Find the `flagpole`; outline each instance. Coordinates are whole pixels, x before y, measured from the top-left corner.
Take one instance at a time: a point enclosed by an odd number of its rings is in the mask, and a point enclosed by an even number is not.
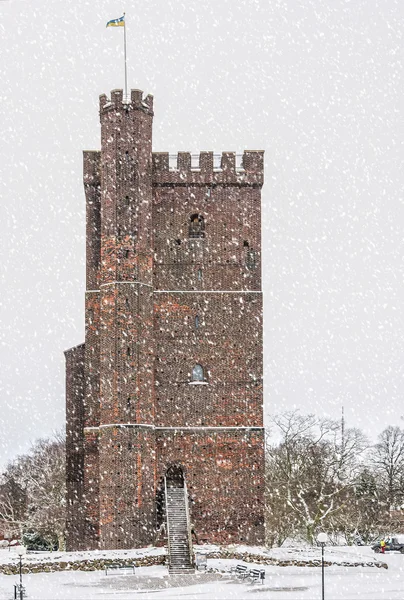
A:
[[[125,13],[123,13],[124,17],[124,52],[125,72],[125,101],[127,101],[127,61],[126,42],[126,22]]]

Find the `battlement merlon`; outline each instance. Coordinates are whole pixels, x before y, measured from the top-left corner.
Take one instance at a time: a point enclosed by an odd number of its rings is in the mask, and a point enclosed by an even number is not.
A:
[[[149,94],[144,99],[142,90],[132,89],[128,98],[124,98],[123,91],[122,89],[116,89],[111,91],[111,95],[110,99],[104,94],[100,95],[99,100],[99,104],[100,116],[105,113],[115,110],[120,110],[123,108],[126,110],[139,110],[144,112],[153,116],[153,96]]]
[[[100,186],[101,180],[101,151],[83,151],[83,178],[84,186]]]
[[[242,185],[258,187],[262,187],[264,180],[264,151],[245,150],[238,167],[236,164],[236,152],[224,152],[219,156],[215,156],[213,152],[201,152],[198,157],[194,157],[188,152],[178,152],[174,166],[171,165],[169,152],[154,152],[152,156],[153,162],[153,185],[199,185],[203,186],[210,185]]]

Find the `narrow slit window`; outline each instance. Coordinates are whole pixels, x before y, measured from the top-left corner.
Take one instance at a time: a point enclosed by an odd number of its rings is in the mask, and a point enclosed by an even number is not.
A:
[[[249,248],[246,254],[246,267],[251,270],[256,268],[256,253],[253,249]]]
[[[202,269],[198,269],[197,275],[198,279],[198,281],[201,281],[202,279]]]
[[[196,315],[195,318],[195,328],[198,329],[199,327],[199,315]]]

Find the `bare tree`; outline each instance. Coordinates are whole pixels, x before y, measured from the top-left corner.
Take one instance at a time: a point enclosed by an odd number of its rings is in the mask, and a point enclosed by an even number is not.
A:
[[[388,426],[378,437],[378,442],[373,449],[373,457],[372,461],[376,472],[380,479],[384,497],[390,510],[400,506],[403,502],[404,498],[404,431],[398,427]]]
[[[26,525],[28,499],[24,490],[12,476],[8,477],[3,475],[0,482],[0,522],[5,535],[9,538],[21,538]]]
[[[276,483],[269,475],[267,492],[268,510],[275,511],[276,504],[271,496],[271,486],[275,485],[277,503],[286,506],[294,517],[294,521],[300,523],[309,542],[313,543],[316,531],[321,526],[325,529],[336,514],[344,509],[349,491],[352,487],[358,470],[358,458],[364,451],[367,445],[366,439],[360,431],[353,429],[347,429],[342,436],[340,424],[334,421],[318,418],[313,415],[302,415],[297,411],[274,417],[273,422],[282,438],[278,445],[267,445],[267,468],[269,473],[276,474]]]
[[[379,490],[376,477],[369,466],[363,465],[355,479],[354,485],[348,491],[344,510],[335,515],[330,524],[332,531],[335,532],[336,538],[340,539],[341,535],[345,538],[346,543],[350,545],[356,541],[360,541],[366,544],[370,544],[377,538],[385,532],[385,524],[383,506],[379,494]]]
[[[20,535],[24,531],[33,531],[50,540],[57,540],[59,549],[64,549],[65,529],[65,443],[62,435],[57,434],[55,438],[38,440],[33,446],[29,454],[21,456],[8,466],[3,476],[3,485],[4,493],[0,495],[0,519],[10,527],[18,527]],[[20,496],[9,492],[13,483],[21,492]],[[21,502],[22,494],[25,500],[23,509]]]

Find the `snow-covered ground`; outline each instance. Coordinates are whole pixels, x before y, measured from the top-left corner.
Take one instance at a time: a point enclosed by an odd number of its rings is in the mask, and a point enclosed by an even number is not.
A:
[[[182,600],[242,600],[250,598],[288,600],[313,600],[321,597],[321,569],[314,567],[289,567],[265,566],[266,577],[264,585],[237,581],[235,577],[228,574],[212,573],[169,577],[166,567],[159,566],[137,568],[136,575],[105,575],[103,571],[89,572],[72,571],[24,575],[24,583],[30,600],[110,600],[139,598],[150,599],[180,598]],[[387,554],[383,558],[388,565],[389,570],[370,567],[328,567],[325,571],[325,600],[378,600],[382,598],[389,600],[402,600],[404,596],[404,556],[399,554]],[[0,575],[0,600],[12,599],[13,585],[18,577]],[[224,572],[240,562],[235,560],[209,559],[208,566]],[[344,556],[375,558],[369,549],[345,548],[336,550],[342,551]]]

